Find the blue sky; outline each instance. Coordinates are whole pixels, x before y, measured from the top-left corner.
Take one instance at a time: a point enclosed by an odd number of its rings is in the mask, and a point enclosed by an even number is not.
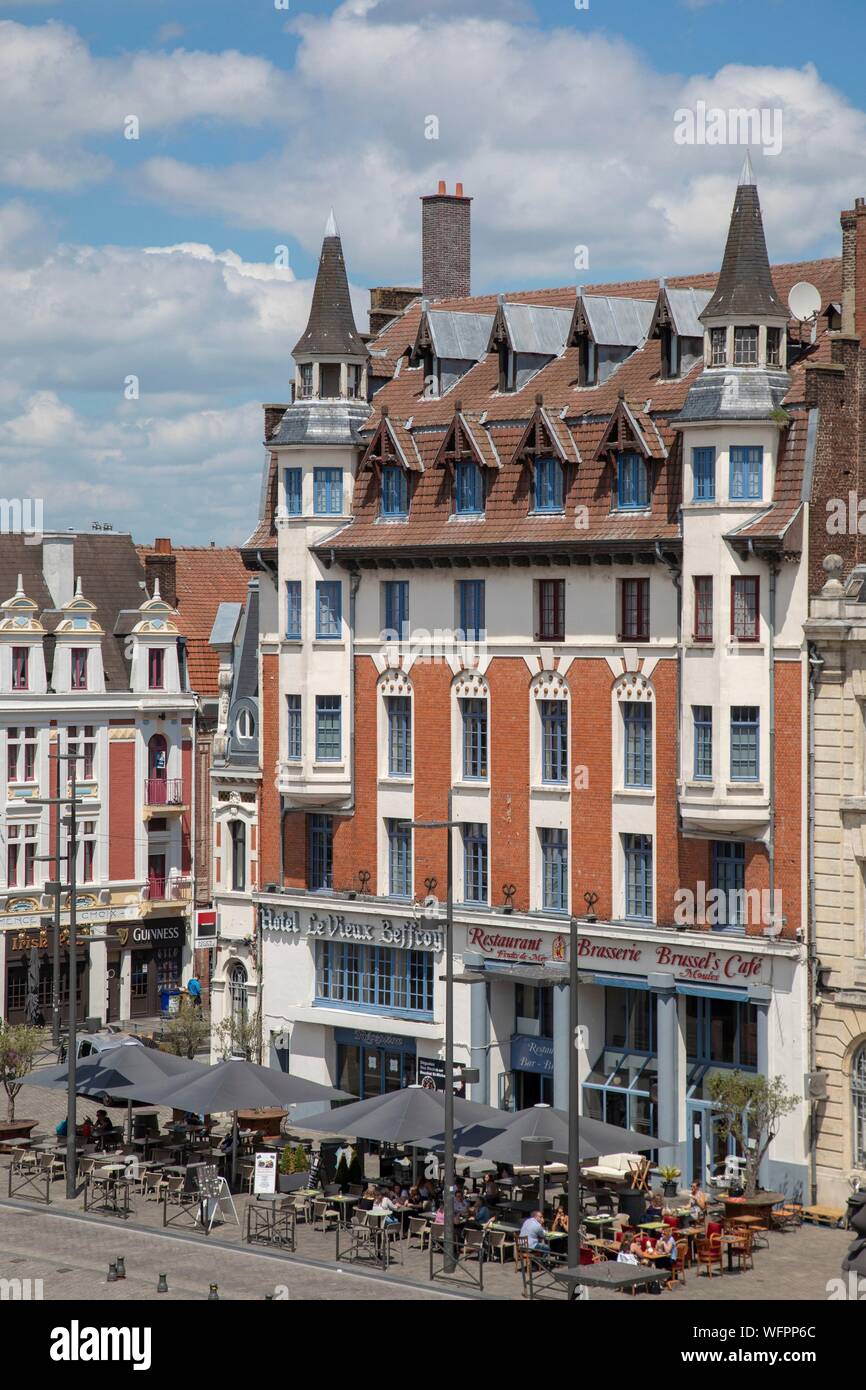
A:
[[[109,520],[142,538],[171,533],[178,542],[242,541],[253,525],[261,464],[259,402],[286,397],[290,347],[303,325],[322,227],[332,201],[340,224],[361,327],[369,284],[418,280],[419,194],[460,179],[473,197],[473,286],[477,291],[698,271],[717,265],[742,148],[677,146],[673,113],[696,106],[755,106],[782,113],[784,141],[777,156],[753,152],[772,257],[784,261],[838,253],[838,212],[866,190],[866,81],[861,63],[843,57],[864,52],[866,6],[856,0],[591,0],[587,11],[558,0],[290,0],[285,9],[268,0],[88,0],[16,5],[0,1],[0,331],[6,367],[0,387],[0,452],[6,496],[44,496],[49,528]],[[589,271],[574,269],[576,246],[589,247]],[[123,138],[128,116],[138,119],[138,139]],[[438,121],[438,139],[427,139],[430,116]],[[287,246],[290,268],[274,263]]]

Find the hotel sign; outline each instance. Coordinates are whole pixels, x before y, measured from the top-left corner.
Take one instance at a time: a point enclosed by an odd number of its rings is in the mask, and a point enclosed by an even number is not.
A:
[[[289,936],[387,946],[440,953],[444,947],[443,932],[437,928],[424,926],[412,918],[395,919],[388,917],[353,918],[344,913],[275,908],[268,904],[260,904],[258,921],[260,930],[288,934]]]

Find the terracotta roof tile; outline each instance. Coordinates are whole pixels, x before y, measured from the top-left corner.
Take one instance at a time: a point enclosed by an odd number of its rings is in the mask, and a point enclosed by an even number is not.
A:
[[[208,644],[218,606],[223,602],[246,602],[249,575],[244,567],[239,549],[233,548],[196,547],[175,548],[178,625],[187,641],[189,680],[191,688],[201,696],[216,696],[218,692],[218,656]],[[137,551],[142,560],[152,549],[146,546],[137,546]]]

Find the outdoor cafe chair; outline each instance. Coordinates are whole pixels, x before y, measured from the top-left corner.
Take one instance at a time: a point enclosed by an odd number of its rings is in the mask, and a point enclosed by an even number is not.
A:
[[[722,1245],[721,1236],[716,1234],[698,1240],[696,1248],[698,1267],[705,1266],[708,1277],[712,1277],[714,1266],[718,1265],[719,1273],[723,1274],[722,1251]]]
[[[145,1201],[153,1200],[160,1202],[167,1187],[167,1180],[159,1170],[154,1169],[144,1173],[142,1181],[142,1190]]]
[[[339,1225],[340,1219],[339,1210],[329,1207],[326,1199],[315,1199],[313,1206],[313,1224],[314,1230],[321,1220],[321,1230],[326,1233],[332,1224]]]
[[[689,1262],[689,1256],[688,1243],[684,1241],[678,1241],[676,1247],[676,1258],[672,1265],[671,1272],[671,1277],[674,1284],[681,1278],[683,1285],[686,1283],[685,1270]]]
[[[293,1206],[295,1213],[296,1221],[302,1221],[307,1224],[311,1222],[312,1208],[312,1202],[309,1197],[302,1195],[294,1195],[292,1199]]]
[[[408,1245],[412,1248],[412,1241],[417,1238],[419,1243],[417,1247],[423,1252],[430,1241],[430,1223],[423,1218],[412,1216],[408,1220]]]
[[[334,1183],[324,1185],[323,1192],[326,1197],[331,1196],[341,1195],[342,1190],[340,1184]]]
[[[499,1253],[500,1263],[504,1264],[506,1251],[511,1251],[514,1247],[514,1242],[507,1239],[508,1233],[504,1231],[487,1230],[488,1248],[492,1258],[494,1254]]]
[[[43,1174],[47,1173],[52,1180],[56,1176],[65,1178],[66,1172],[66,1167],[65,1156],[56,1153],[48,1152],[44,1152],[39,1155],[39,1165]]]
[[[84,1156],[79,1157],[75,1183],[79,1184],[88,1180],[90,1174],[97,1165],[99,1160],[96,1156]]]
[[[741,1229],[731,1243],[730,1247],[733,1257],[738,1260],[741,1270],[754,1269],[753,1252],[753,1231],[749,1229]]]
[[[185,1184],[185,1178],[181,1175],[170,1175],[166,1180],[166,1187],[169,1204],[178,1205],[181,1203],[181,1193],[183,1192]]]
[[[462,1252],[465,1258],[470,1258],[474,1256],[480,1260],[484,1259],[487,1243],[487,1232],[482,1229],[468,1229],[463,1234]]]

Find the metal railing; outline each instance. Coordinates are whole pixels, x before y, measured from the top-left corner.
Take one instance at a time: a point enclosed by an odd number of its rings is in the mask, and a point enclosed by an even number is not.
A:
[[[161,877],[150,877],[145,885],[143,892],[144,899],[151,902],[160,901],[189,901],[192,896],[192,877],[177,877],[171,876],[167,878]]]
[[[182,778],[166,778],[153,777],[145,779],[144,787],[144,801],[146,806],[180,806],[185,804],[184,793],[184,782]]]

